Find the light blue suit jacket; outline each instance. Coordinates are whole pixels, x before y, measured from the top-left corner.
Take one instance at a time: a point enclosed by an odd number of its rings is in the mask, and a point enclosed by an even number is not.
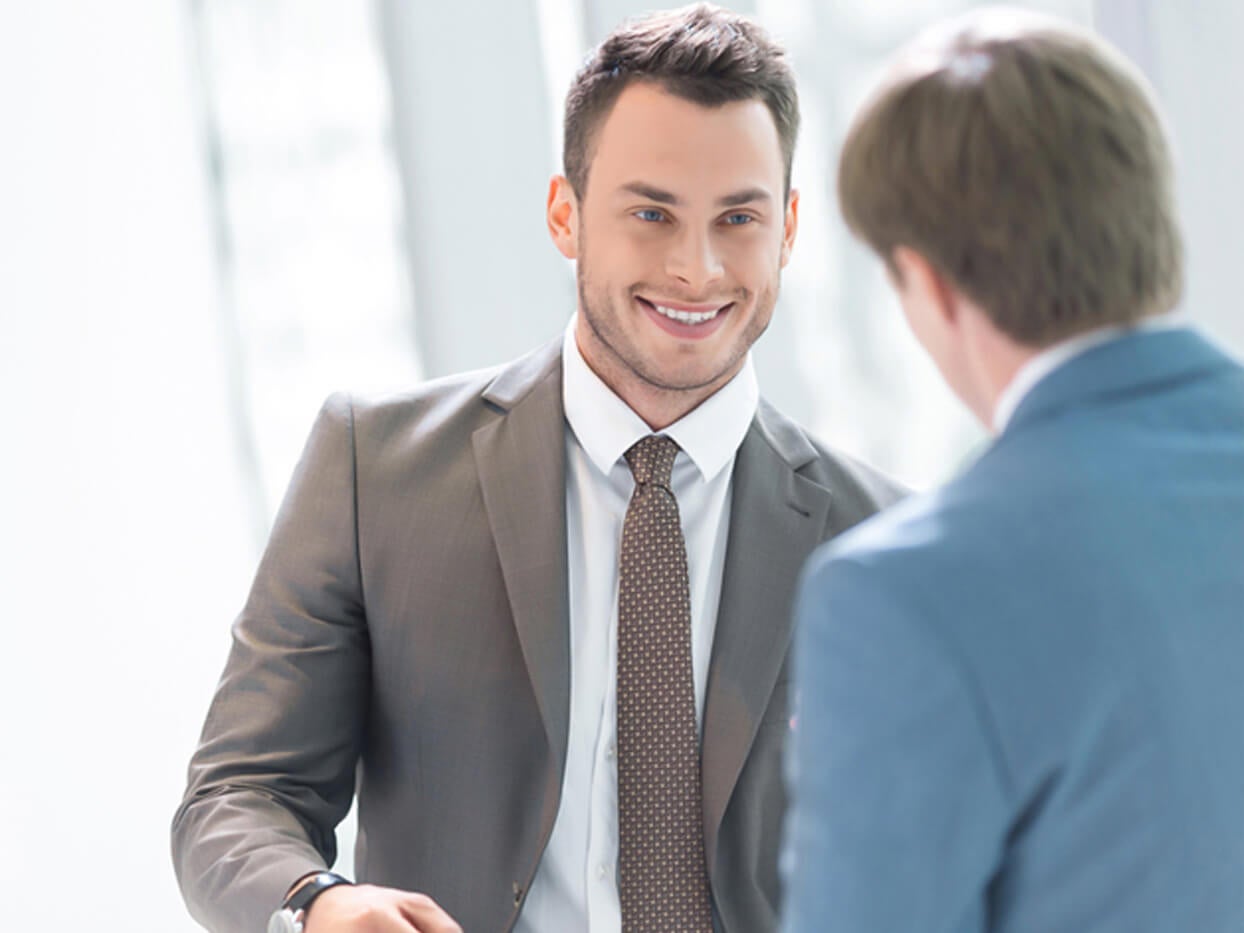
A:
[[[805,572],[798,608],[797,715],[790,770],[794,793],[785,853],[787,931],[867,933],[1241,933],[1244,929],[1244,369],[1190,329],[1134,333],[1085,352],[1048,375],[1024,399],[1002,435],[970,469],[939,491],[908,500],[816,553]]]

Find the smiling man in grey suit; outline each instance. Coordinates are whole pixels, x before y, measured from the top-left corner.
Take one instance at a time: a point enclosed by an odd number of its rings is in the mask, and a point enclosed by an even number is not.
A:
[[[577,262],[579,309],[563,338],[502,369],[446,379],[376,405],[335,396],[324,406],[277,519],[204,730],[173,830],[175,864],[191,913],[217,933],[253,933],[272,917],[273,929],[341,930],[600,931],[718,930],[747,933],[774,929],[778,901],[777,842],[785,801],[779,766],[790,719],[786,696],[791,592],[800,565],[817,544],[895,498],[894,488],[869,470],[828,453],[760,399],[747,350],[768,325],[796,229],[798,199],[788,184],[798,119],[794,83],[780,51],[748,20],[703,6],[641,20],[614,32],[584,66],[567,98],[565,170],[550,186],[547,222],[558,249]],[[679,662],[636,663],[619,608],[620,593],[637,593],[644,640],[669,638]],[[357,886],[322,873],[334,860],[334,829],[358,794]],[[657,432],[667,478],[628,464]],[[645,512],[632,534],[630,513],[650,493],[673,528]],[[645,746],[644,731],[657,719],[666,745]],[[637,703],[648,717],[637,739],[628,711]],[[641,783],[639,807],[624,803],[633,779]],[[643,572],[626,571],[632,552]]]
[[[834,542],[812,561],[800,595],[794,801],[789,819],[793,869],[787,930],[863,933],[1238,933],[1244,929],[1244,367],[1194,330],[1166,320],[1182,289],[1182,259],[1167,142],[1143,81],[1120,56],[1086,31],[1012,10],[989,10],[933,31],[902,52],[846,137],[838,187],[847,222],[885,259],[911,328],[959,397],[998,438],[964,473],[937,491],[907,501]]]

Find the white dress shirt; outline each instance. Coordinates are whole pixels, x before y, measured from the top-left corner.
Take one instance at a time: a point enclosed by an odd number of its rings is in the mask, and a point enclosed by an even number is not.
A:
[[[563,392],[566,421],[566,494],[571,666],[568,747],[559,808],[551,836],[516,926],[516,933],[576,932],[619,933],[621,924],[616,865],[618,846],[616,743],[616,647],[619,549],[623,520],[635,482],[622,455],[635,442],[653,432],[588,366],[576,346],[573,317],[565,335],[563,354]],[[697,716],[701,724],[727,542],[734,457],[757,409],[758,388],[750,356],[740,372],[699,407],[662,432],[680,445],[670,481],[678,503],[687,550],[691,602],[692,656]]]

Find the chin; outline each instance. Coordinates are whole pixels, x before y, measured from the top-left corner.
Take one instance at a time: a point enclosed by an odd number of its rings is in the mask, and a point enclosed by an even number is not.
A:
[[[651,386],[668,391],[685,392],[701,390],[724,384],[739,368],[739,361],[705,360],[689,366],[685,361],[682,365],[673,364],[663,367],[649,367],[638,375]]]

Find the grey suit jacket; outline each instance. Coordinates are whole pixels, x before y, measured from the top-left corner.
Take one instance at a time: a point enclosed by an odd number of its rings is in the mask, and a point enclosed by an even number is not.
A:
[[[511,929],[555,821],[567,742],[570,670],[560,340],[502,369],[433,382],[402,398],[366,406],[333,396],[321,412],[273,529],[189,772],[189,785],[173,824],[174,863],[192,915],[216,933],[255,933],[294,879],[334,861],[334,832],[357,790],[359,830],[355,863],[360,880],[429,893],[471,933]],[[792,591],[803,560],[818,544],[896,498],[897,488],[864,467],[828,453],[763,402],[736,458],[729,539],[704,715],[702,761],[706,852],[719,928],[735,933],[773,930],[780,897],[777,860],[785,799],[780,763],[790,718],[786,694]]]

